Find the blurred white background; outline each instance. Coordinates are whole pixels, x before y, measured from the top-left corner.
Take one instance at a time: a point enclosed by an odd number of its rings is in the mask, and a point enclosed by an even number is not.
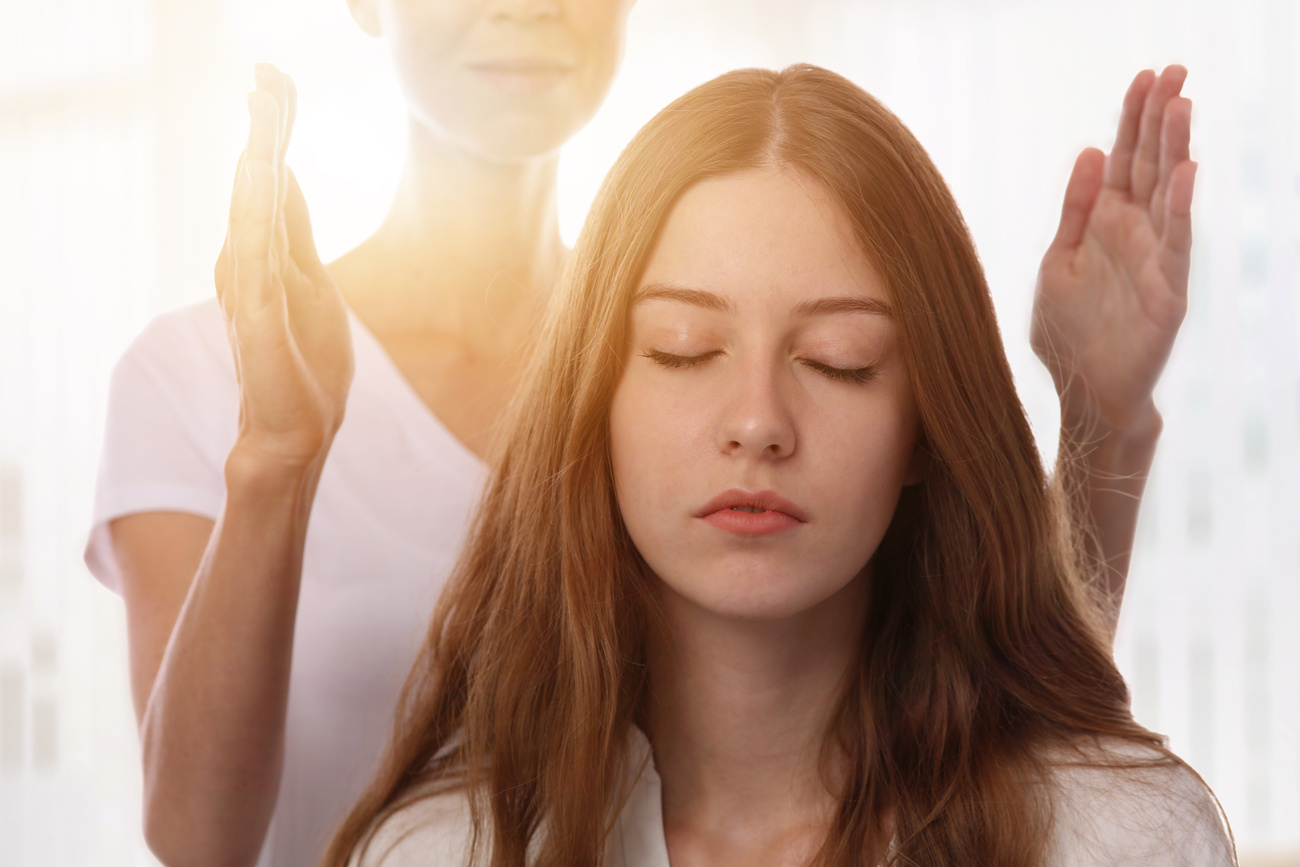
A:
[[[1213,785],[1233,824],[1244,864],[1300,864],[1300,304],[1300,3],[1287,0],[639,0],[622,74],[603,112],[564,153],[561,195],[565,237],[572,241],[603,173],[635,130],[660,107],[695,84],[734,67],[812,61],[846,74],[890,105],[929,148],[964,209],[989,274],[1013,366],[1049,462],[1058,425],[1050,382],[1027,349],[1028,312],[1038,260],[1052,234],[1069,167],[1081,146],[1110,146],[1122,94],[1137,69],[1179,61],[1192,69],[1186,92],[1195,101],[1193,156],[1200,161],[1190,313],[1158,397],[1167,424],[1144,512],[1117,649],[1140,722],[1162,733]],[[326,259],[362,239],[382,217],[403,155],[404,110],[381,48],[352,24],[344,0],[0,0],[0,866],[152,865],[140,834],[138,749],[128,695],[122,603],[95,583],[81,563],[110,368],[132,337],[157,313],[209,296],[233,169],[245,130],[244,100],[254,60],[270,60],[295,77],[301,97],[291,160],[307,196]]]

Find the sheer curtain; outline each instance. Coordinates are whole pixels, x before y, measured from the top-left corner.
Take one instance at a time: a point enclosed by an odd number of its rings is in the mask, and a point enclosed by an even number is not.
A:
[[[1052,234],[1068,170],[1079,148],[1110,145],[1122,93],[1135,70],[1177,61],[1189,65],[1198,179],[1191,310],[1158,397],[1167,425],[1143,513],[1116,653],[1133,690],[1135,713],[1205,775],[1231,818],[1245,863],[1300,863],[1300,443],[1300,309],[1296,261],[1300,246],[1300,14],[1292,0],[1095,0],[1087,5],[1024,0],[638,0],[624,69],[605,109],[564,153],[561,198],[564,233],[572,240],[604,170],[641,122],[683,90],[729,68],[810,60],[846,74],[891,105],[926,144],[961,202],[988,271],[1014,370],[1049,462],[1057,423],[1050,381],[1032,358],[1025,338],[1036,264]],[[141,0],[0,0],[0,864],[26,867],[151,864],[140,835],[138,750],[128,691],[122,603],[89,578],[81,563],[109,369],[131,338],[154,314],[209,295],[254,60],[270,59],[295,76],[302,101],[290,156],[312,209],[323,255],[336,255],[361,239],[383,214],[402,157],[403,109],[380,46],[351,25],[343,0],[188,0],[184,3]]]

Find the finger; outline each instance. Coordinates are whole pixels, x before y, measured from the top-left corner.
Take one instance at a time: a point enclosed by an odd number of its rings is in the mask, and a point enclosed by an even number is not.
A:
[[[1148,93],[1156,78],[1154,70],[1143,70],[1136,75],[1125,95],[1115,142],[1107,162],[1105,182],[1108,187],[1127,192],[1130,184],[1132,161],[1136,150],[1142,110]]]
[[[275,101],[277,109],[276,124],[276,132],[277,156],[279,156],[279,148],[282,143],[284,128],[283,108],[287,101],[283,79],[283,74],[273,65],[269,63],[256,63],[254,69],[254,73],[257,89],[268,93]]]
[[[276,155],[277,159],[282,158],[283,153],[285,126],[285,109],[287,105],[287,97],[283,74],[274,65],[267,63],[257,63],[255,67],[255,77],[259,89],[267,91],[275,99],[278,111],[276,120],[277,128],[277,148]]]
[[[268,163],[249,161],[236,196],[242,213],[234,225],[232,236],[235,294],[233,307],[236,317],[264,310],[271,298],[270,279],[272,275],[271,255],[274,202],[274,182]]]
[[[248,94],[248,101],[250,120],[250,132],[243,159],[247,162],[261,162],[273,168],[276,157],[279,135],[278,106],[272,93],[260,87]]]
[[[270,159],[276,182],[276,210],[274,239],[276,251],[282,255],[287,253],[287,243],[281,220],[285,187],[284,181],[285,120],[287,99],[284,77],[275,66],[268,63],[257,63],[254,68],[255,79],[259,91],[267,93],[273,98],[275,106],[275,147]]]
[[[241,152],[233,179],[227,229],[223,244],[214,267],[214,281],[219,302],[227,317],[233,315],[234,292],[231,288],[235,269],[233,236],[235,223],[240,214],[239,183],[244,174],[246,152]]]
[[[279,200],[281,211],[285,207],[289,189],[289,180],[290,174],[285,163],[288,148],[296,116],[296,88],[291,77],[287,75],[282,75],[284,91],[284,100],[282,104],[282,128],[280,154],[280,179]]]
[[[1149,202],[1159,179],[1159,163],[1164,114],[1170,100],[1177,97],[1186,78],[1187,70],[1183,67],[1175,65],[1166,68],[1148,94],[1143,111],[1137,146],[1132,169],[1131,193],[1136,201],[1144,204]]]
[[[1185,97],[1175,97],[1167,106],[1161,134],[1161,150],[1160,169],[1161,179],[1167,183],[1170,176],[1177,166],[1190,158],[1192,101]]]
[[[297,98],[296,87],[291,76],[282,73],[285,91],[284,118],[282,148],[282,159],[287,150],[296,118],[296,106]]]
[[[229,316],[232,312],[228,305],[228,301],[234,301],[227,289],[233,269],[232,260],[233,256],[231,238],[228,231],[214,266],[214,283],[218,300],[225,314]]]
[[[1082,241],[1094,203],[1103,185],[1106,157],[1099,149],[1089,148],[1082,151],[1076,160],[1066,189],[1058,231],[1051,244],[1051,248],[1074,248]]]
[[[276,108],[272,97],[264,91],[258,90],[249,95],[250,125],[250,138],[242,170],[238,175],[232,203],[232,216],[229,230],[234,255],[235,309],[237,315],[263,309],[268,302],[270,289],[269,276],[275,212],[276,182],[270,158],[273,152],[274,125]]]
[[[276,125],[277,135],[274,165],[281,188],[281,195],[286,189],[283,174],[284,163],[291,129],[294,98],[291,94],[291,83],[288,77],[273,65],[268,63],[260,63],[255,66],[255,75],[259,88],[267,91],[275,98],[277,109]]]
[[[233,318],[236,295],[235,276],[237,270],[236,253],[236,239],[241,233],[249,230],[247,225],[251,194],[248,187],[246,166],[250,152],[262,155],[266,152],[270,133],[266,127],[264,109],[254,97],[256,91],[248,93],[249,120],[249,133],[245,148],[240,154],[233,179],[226,235],[214,269],[214,281],[219,302],[228,320]]]
[[[1192,241],[1192,224],[1191,209],[1197,164],[1188,159],[1175,167],[1171,174],[1166,201],[1164,234],[1162,238],[1161,267],[1170,285],[1181,295],[1186,295],[1189,272]]]
[[[1162,128],[1159,178],[1152,196],[1151,217],[1157,233],[1163,233],[1166,198],[1172,174],[1176,167],[1190,159],[1191,101],[1184,97],[1176,97],[1167,104]]]

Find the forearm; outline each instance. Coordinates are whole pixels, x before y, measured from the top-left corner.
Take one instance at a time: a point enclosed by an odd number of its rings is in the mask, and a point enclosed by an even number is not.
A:
[[[152,848],[171,867],[186,864],[252,864],[256,859],[274,807],[280,780],[293,639],[306,529],[320,469],[274,469],[235,450],[226,466],[227,499],[170,639],[144,713],[141,728],[145,787],[146,835]]]
[[[1152,403],[1146,411],[1123,430],[1112,429],[1064,406],[1062,416],[1062,440],[1057,467],[1079,521],[1086,529],[1085,542],[1089,556],[1098,564],[1099,596],[1103,606],[1103,614],[1113,639],[1123,598],[1135,538],[1141,500],[1154,458],[1162,424],[1161,416]]]

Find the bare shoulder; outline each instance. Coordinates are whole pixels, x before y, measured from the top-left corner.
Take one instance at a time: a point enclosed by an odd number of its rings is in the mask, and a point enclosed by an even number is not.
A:
[[[464,867],[469,864],[472,825],[468,798],[459,790],[420,797],[386,817],[351,856],[348,867]]]
[[[1109,739],[1084,742],[1072,748],[1056,748],[1047,753],[1053,820],[1050,863],[1064,867],[1088,865],[1192,865],[1196,867],[1218,867],[1235,864],[1233,847],[1220,807],[1208,787],[1195,772],[1147,746]]]

